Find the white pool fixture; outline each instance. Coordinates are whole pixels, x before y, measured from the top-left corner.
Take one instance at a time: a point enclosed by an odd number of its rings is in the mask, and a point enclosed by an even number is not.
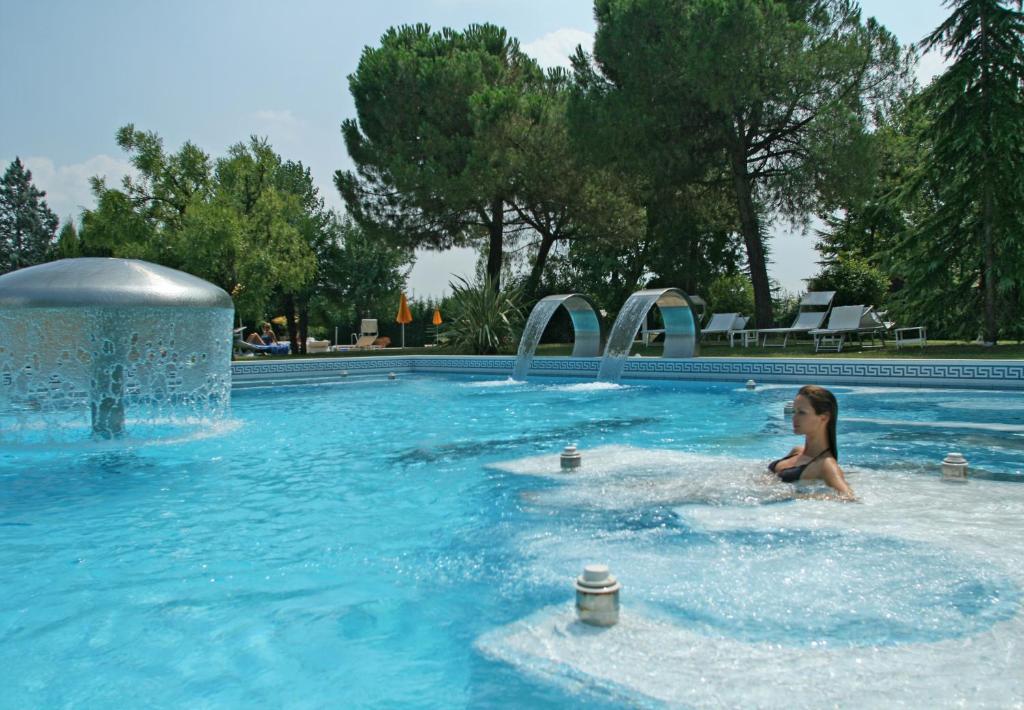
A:
[[[749,379],[746,383],[746,387],[748,390],[752,390],[756,388],[756,383],[753,379]]]
[[[968,473],[968,462],[960,452],[950,452],[946,456],[941,465],[942,471],[942,477],[944,481],[966,482]]]
[[[795,408],[792,401],[787,401],[784,405],[784,416],[791,416],[794,412]]]
[[[580,468],[582,461],[581,454],[577,449],[576,444],[570,444],[565,447],[560,456],[561,470],[571,470]]]
[[[340,377],[344,378],[348,376],[349,374],[347,370],[341,370],[339,374]]]
[[[614,626],[619,621],[619,593],[622,585],[611,575],[607,566],[602,564],[591,564],[584,567],[583,573],[575,581],[577,615],[580,621],[587,624],[606,627]]]
[[[393,380],[396,379],[396,374],[393,372],[389,372],[388,374],[388,378],[389,380]]]

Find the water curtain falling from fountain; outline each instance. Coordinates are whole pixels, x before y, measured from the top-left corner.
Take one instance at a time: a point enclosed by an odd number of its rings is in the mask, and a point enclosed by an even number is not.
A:
[[[600,366],[598,377],[599,381],[616,382],[620,378],[636,334],[651,308],[657,305],[661,313],[665,328],[664,338],[663,357],[680,358],[696,357],[699,351],[699,326],[688,296],[677,288],[643,290],[633,293],[622,307],[612,327]]]
[[[513,373],[513,378],[521,381],[526,379],[542,335],[555,311],[561,306],[566,308],[573,323],[574,335],[574,346],[571,357],[596,357],[600,354],[601,342],[601,331],[600,320],[594,306],[587,297],[580,294],[559,294],[545,297],[535,305],[528,319],[520,341]]]
[[[105,258],[85,258],[56,261],[0,276],[0,425],[8,431],[29,420],[54,429],[77,425],[86,414],[93,434],[105,439],[124,434],[127,420],[160,421],[178,416],[206,418],[224,414],[229,402],[233,304],[227,293],[206,281],[182,272],[143,261]]]

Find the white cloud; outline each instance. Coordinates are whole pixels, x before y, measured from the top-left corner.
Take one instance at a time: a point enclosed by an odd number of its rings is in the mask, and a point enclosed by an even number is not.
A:
[[[918,62],[916,69],[917,76],[919,83],[922,87],[928,85],[934,77],[944,72],[949,67],[949,62],[940,51],[933,50],[920,56]]]
[[[577,46],[582,45],[585,50],[591,52],[593,43],[593,34],[581,30],[569,28],[563,28],[547,34],[522,46],[523,51],[533,57],[543,68],[552,68],[558,66],[569,68],[570,64],[569,57],[574,53]]]
[[[91,156],[83,162],[65,165],[58,165],[50,158],[39,156],[22,157],[22,162],[31,173],[33,185],[46,192],[45,201],[53,212],[64,222],[69,215],[77,218],[83,208],[91,208],[95,206],[95,200],[89,187],[89,178],[96,175],[105,176],[107,185],[111,187],[118,187],[124,175],[136,173],[127,160],[112,157],[104,154]],[[13,160],[7,160],[3,163],[5,167]]]

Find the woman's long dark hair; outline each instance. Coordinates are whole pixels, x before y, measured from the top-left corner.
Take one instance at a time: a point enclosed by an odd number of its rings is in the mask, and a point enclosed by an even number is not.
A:
[[[827,426],[827,435],[829,447],[834,458],[838,461],[838,453],[836,433],[836,426],[838,415],[838,404],[834,395],[828,390],[822,387],[814,385],[808,385],[800,388],[798,395],[804,396],[811,404],[816,414],[829,414],[829,419]]]

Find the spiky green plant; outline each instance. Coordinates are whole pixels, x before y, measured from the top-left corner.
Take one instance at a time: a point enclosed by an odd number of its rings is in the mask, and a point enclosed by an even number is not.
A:
[[[510,350],[516,343],[523,319],[519,303],[520,289],[498,291],[489,277],[485,276],[482,281],[472,284],[462,277],[456,277],[457,282],[450,282],[452,293],[451,317],[442,338],[445,345],[459,351],[475,354],[495,354],[503,350]]]

